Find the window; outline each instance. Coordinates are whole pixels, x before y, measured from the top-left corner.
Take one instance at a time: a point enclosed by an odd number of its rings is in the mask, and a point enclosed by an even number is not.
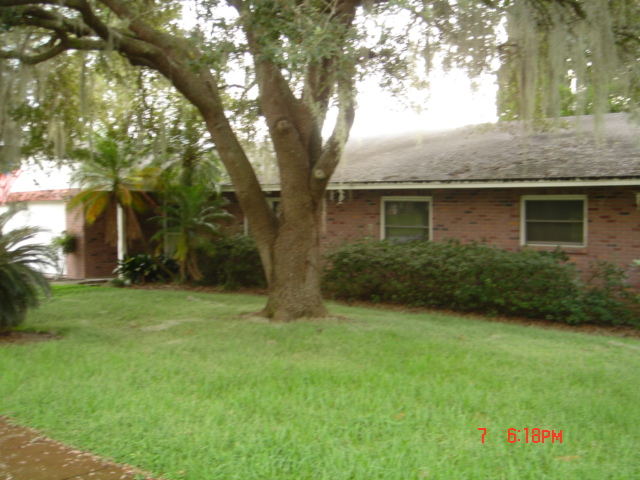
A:
[[[431,210],[430,206],[431,200],[429,197],[382,197],[381,233],[381,237],[396,243],[403,243],[415,240],[430,240],[431,236]]]
[[[528,196],[522,197],[522,243],[528,245],[586,246],[586,207],[587,201],[586,196],[574,195],[565,195],[563,196]]]

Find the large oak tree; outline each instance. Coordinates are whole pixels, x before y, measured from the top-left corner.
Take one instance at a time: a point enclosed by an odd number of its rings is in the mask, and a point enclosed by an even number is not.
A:
[[[562,75],[580,63],[598,67],[606,59],[607,72],[592,75],[594,85],[602,91],[622,64],[616,63],[617,47],[633,45],[637,52],[637,5],[631,0],[524,0],[513,2],[506,0],[209,0],[186,2],[153,0],[0,0],[2,26],[0,57],[12,64],[37,65],[73,51],[99,52],[103,59],[118,53],[134,66],[158,72],[198,110],[233,184],[235,192],[257,242],[269,287],[269,298],[263,313],[276,321],[327,315],[320,293],[319,235],[326,187],[339,162],[354,119],[357,82],[362,76],[376,73],[384,86],[400,92],[412,82],[420,83],[435,60],[447,67],[465,67],[472,75],[480,73],[501,57],[510,61],[512,75],[507,83],[527,98],[536,97],[538,77],[537,60],[544,45],[550,50],[565,42],[574,48],[550,59],[554,66],[552,75]],[[249,110],[252,98],[257,103],[253,112],[262,119],[274,150],[281,182],[281,207],[278,219],[269,207],[240,136],[235,114]],[[193,4],[197,25],[187,32],[176,19],[180,4]],[[331,107],[338,111],[330,134],[323,138]],[[588,31],[597,32],[581,43]],[[0,115],[0,138],[3,120],[8,115]],[[566,63],[569,55],[576,65]],[[507,33],[502,29],[508,17]]]

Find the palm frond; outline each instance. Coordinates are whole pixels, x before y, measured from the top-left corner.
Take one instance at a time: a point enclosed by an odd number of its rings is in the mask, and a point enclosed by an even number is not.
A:
[[[114,132],[109,132],[105,135],[99,136],[94,141],[95,150],[92,155],[86,159],[72,176],[72,180],[80,185],[82,191],[73,198],[69,205],[72,209],[82,205],[88,222],[92,223],[104,213],[108,203],[102,196],[106,194],[117,197],[119,203],[124,206],[132,206],[138,211],[144,211],[144,200],[151,200],[146,194],[138,192],[146,181],[146,177],[136,172],[134,168],[136,163],[144,153],[139,151],[139,146],[134,144],[130,139],[118,135]]]
[[[37,307],[41,293],[48,293],[49,285],[43,274],[35,268],[50,261],[50,251],[46,246],[28,243],[40,230],[29,226],[5,232],[6,224],[20,209],[15,207],[10,209],[5,213],[0,215],[0,332],[8,331],[21,323],[24,319],[29,308]]]
[[[108,192],[95,192],[84,205],[85,213],[85,217],[90,226],[92,224],[107,210],[107,206],[111,204],[112,195]]]
[[[210,242],[211,238],[221,235],[220,222],[233,217],[221,208],[225,201],[213,195],[213,191],[202,185],[177,185],[164,192],[165,202],[158,208],[162,214],[151,219],[159,224],[159,229],[151,239],[163,243],[168,236],[177,237],[173,258],[181,263],[180,273],[183,280],[189,278],[196,279],[201,277],[195,258],[197,250]]]
[[[119,203],[123,206],[130,206],[132,203],[132,191],[123,184],[117,185],[115,193],[118,199]]]

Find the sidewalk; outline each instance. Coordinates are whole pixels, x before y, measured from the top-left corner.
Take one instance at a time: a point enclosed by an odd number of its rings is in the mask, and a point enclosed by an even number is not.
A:
[[[37,431],[8,423],[7,419],[0,415],[0,480],[139,480],[144,479],[153,480],[142,472],[131,467],[121,466],[105,461],[91,454],[70,448],[42,435]]]

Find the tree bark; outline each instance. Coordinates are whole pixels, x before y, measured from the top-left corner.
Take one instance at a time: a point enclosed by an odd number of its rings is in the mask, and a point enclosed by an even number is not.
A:
[[[275,242],[271,245],[263,243],[258,244],[259,249],[272,258],[271,265],[273,265],[268,281],[269,296],[267,304],[262,313],[275,321],[291,321],[301,318],[316,318],[329,316],[322,299],[320,285],[321,277],[320,239],[322,216],[322,204],[309,195],[281,201],[282,211],[280,215],[278,232]]]

